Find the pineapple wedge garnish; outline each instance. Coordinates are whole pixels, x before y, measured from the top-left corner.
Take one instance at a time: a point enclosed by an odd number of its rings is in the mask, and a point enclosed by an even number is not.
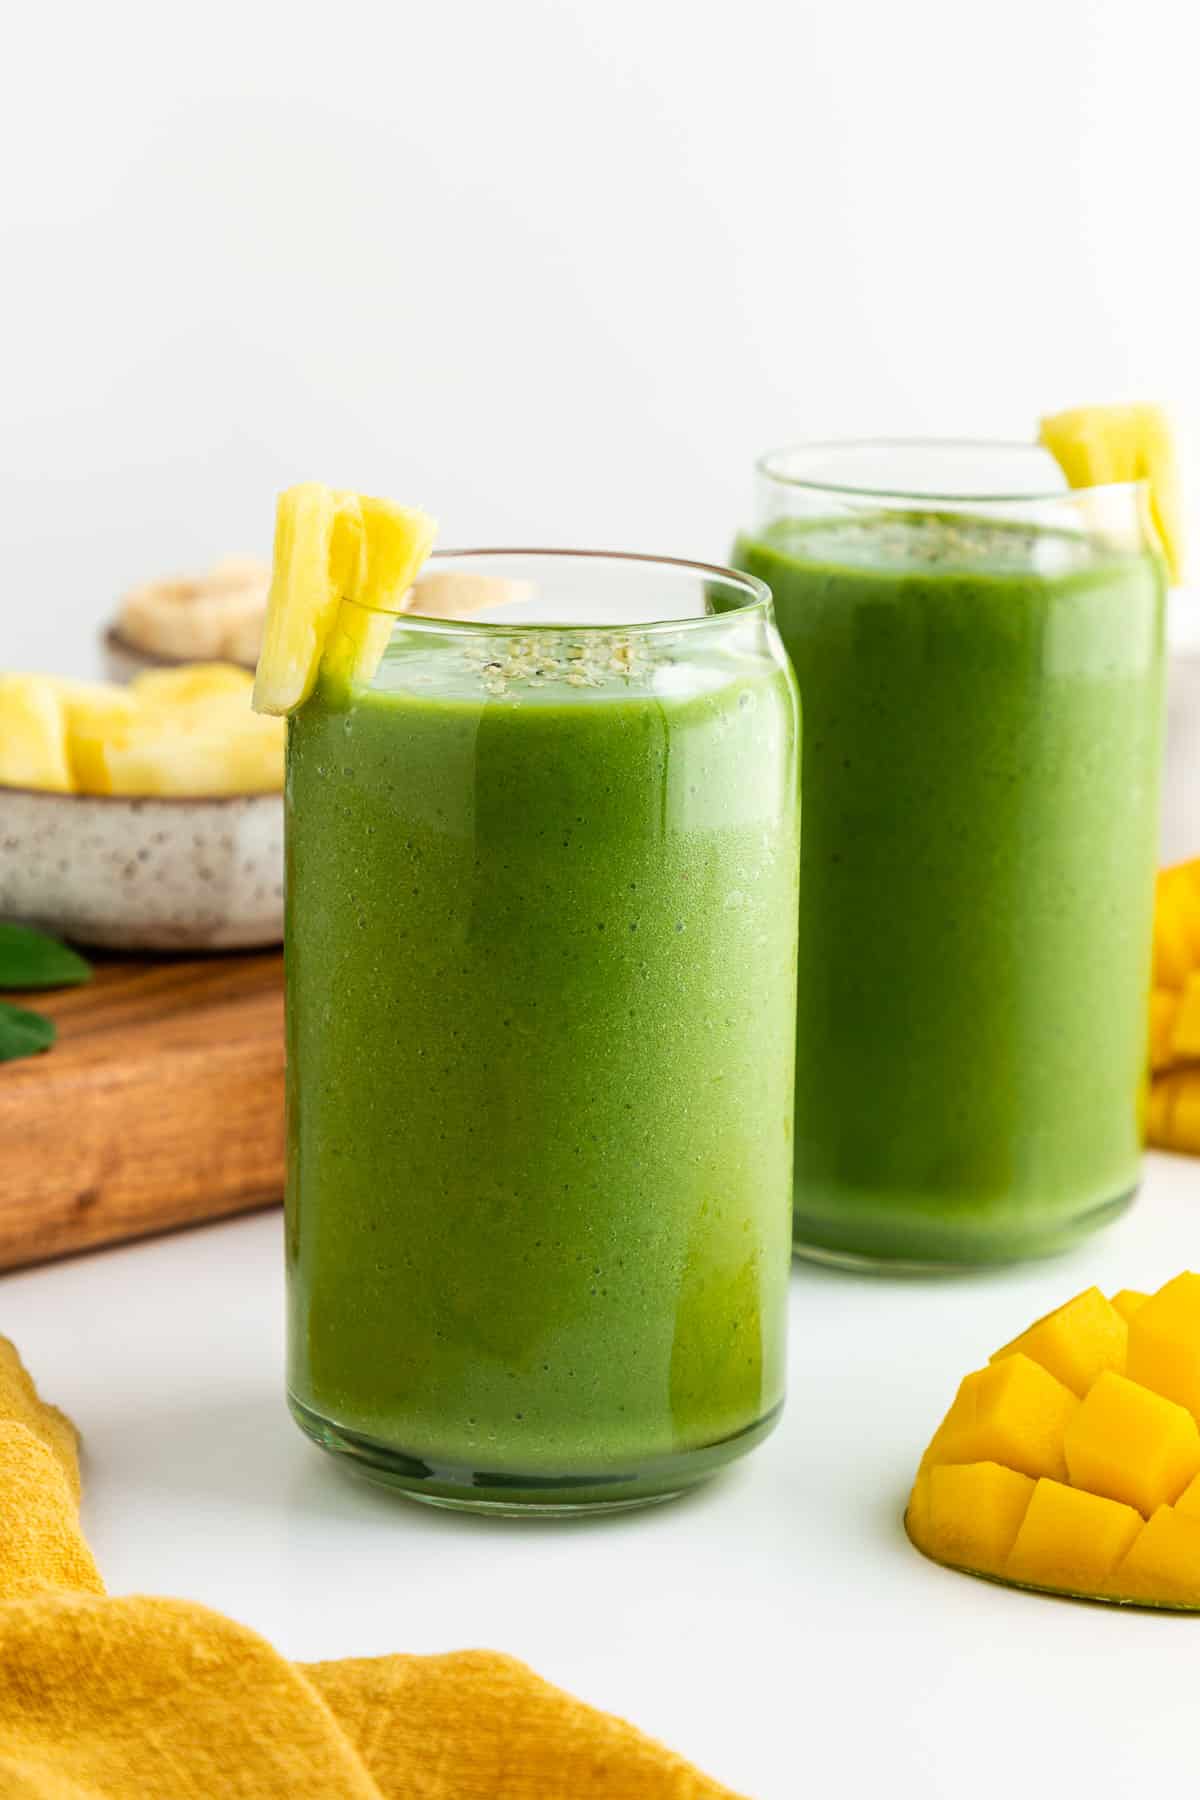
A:
[[[1183,507],[1178,463],[1169,423],[1161,409],[1149,404],[1082,407],[1046,417],[1040,421],[1040,441],[1053,455],[1073,489],[1145,479],[1148,483],[1152,513],[1173,582],[1182,580],[1184,556]]]
[[[433,545],[436,523],[423,512],[396,507],[389,502],[308,482],[284,491],[278,501],[272,580],[253,700],[256,712],[285,716],[310,696],[324,662],[338,680],[370,679],[391,631],[390,616],[402,611],[405,597]]]
[[[0,676],[0,785],[70,793],[73,786],[67,739],[67,715],[58,683],[50,676],[9,674]]]

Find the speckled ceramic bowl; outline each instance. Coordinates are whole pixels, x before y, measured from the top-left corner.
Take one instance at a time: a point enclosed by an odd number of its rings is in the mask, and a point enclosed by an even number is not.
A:
[[[268,946],[282,939],[283,810],[281,794],[196,798],[135,798],[61,794],[0,787],[0,918],[20,920],[83,944],[119,950],[192,952]]]

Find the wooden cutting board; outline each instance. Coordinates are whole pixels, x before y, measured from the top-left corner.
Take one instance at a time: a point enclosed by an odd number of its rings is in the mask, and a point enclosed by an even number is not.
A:
[[[284,1063],[282,955],[273,951],[186,961],[98,959],[92,983],[55,994],[11,996],[56,1019],[60,1038],[48,1054],[0,1065],[0,1270],[267,1205],[282,1197],[284,1161]]]

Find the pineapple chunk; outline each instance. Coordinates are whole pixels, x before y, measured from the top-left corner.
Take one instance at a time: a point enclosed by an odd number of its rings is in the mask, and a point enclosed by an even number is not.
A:
[[[110,684],[59,681],[66,712],[68,751],[74,786],[80,793],[106,792],[101,751],[103,744],[124,732],[138,711],[136,698],[131,688]]]
[[[308,483],[284,491],[278,503],[272,582],[253,701],[256,711],[284,715],[296,709],[312,692],[327,649],[332,653],[331,673],[339,680],[370,678],[391,632],[388,616],[400,612],[415,576],[429,553],[437,526],[426,514],[394,507],[389,502]]]
[[[1073,489],[1142,479],[1149,483],[1151,510],[1173,581],[1183,579],[1183,508],[1177,461],[1170,427],[1161,409],[1152,405],[1086,406],[1043,418],[1040,423],[1040,441],[1051,451]]]
[[[67,740],[67,713],[57,684],[52,677],[13,674],[0,676],[0,785],[70,792],[73,786]]]
[[[237,696],[248,710],[254,677],[245,669],[219,662],[189,664],[178,667],[144,671],[133,679],[132,692],[141,707],[172,712],[178,708],[204,704],[216,697]]]
[[[282,720],[256,716],[247,709],[243,716],[222,722],[173,727],[153,718],[139,722],[121,738],[102,745],[104,792],[122,795],[193,797],[279,792],[283,782],[286,726]]]

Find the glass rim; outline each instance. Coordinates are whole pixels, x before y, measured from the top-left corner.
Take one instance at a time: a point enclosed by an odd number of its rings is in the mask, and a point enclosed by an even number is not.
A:
[[[652,553],[543,546],[487,546],[462,549],[440,548],[433,551],[424,566],[429,570],[440,562],[497,559],[538,559],[620,564],[627,566],[685,572],[709,582],[717,581],[742,598],[725,613],[706,613],[673,618],[579,623],[549,621],[441,618],[406,609],[396,612],[344,598],[342,603],[359,606],[362,610],[431,631],[491,636],[559,632],[571,635],[619,633],[625,635],[683,632],[772,613],[772,595],[769,586],[759,578],[720,564]]]
[[[1006,455],[1042,450],[1050,452],[1033,440],[885,436],[856,438],[799,440],[769,449],[755,459],[755,470],[761,477],[782,487],[849,498],[961,505],[1041,504],[1071,502],[1081,495],[1125,492],[1134,494],[1149,487],[1146,479],[1100,483],[1088,487],[1032,488],[1004,492],[913,490],[900,486],[865,485],[812,478],[787,472],[781,465],[785,459],[802,455],[833,454],[856,451],[941,451],[988,452]]]

